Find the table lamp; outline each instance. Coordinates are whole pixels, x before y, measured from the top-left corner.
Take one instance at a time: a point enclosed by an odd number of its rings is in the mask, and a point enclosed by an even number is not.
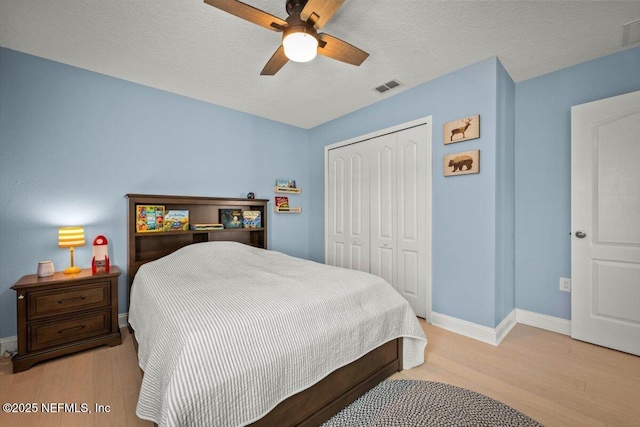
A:
[[[76,226],[72,227],[59,227],[59,248],[70,248],[70,266],[64,270],[64,274],[73,274],[78,273],[82,270],[78,267],[74,266],[74,247],[85,246],[84,231],[82,226]]]

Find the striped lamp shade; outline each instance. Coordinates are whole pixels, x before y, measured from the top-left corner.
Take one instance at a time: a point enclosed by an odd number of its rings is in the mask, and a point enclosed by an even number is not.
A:
[[[59,227],[59,247],[62,248],[73,247],[77,247],[84,246],[85,244],[84,232],[83,227],[79,226],[73,227]]]

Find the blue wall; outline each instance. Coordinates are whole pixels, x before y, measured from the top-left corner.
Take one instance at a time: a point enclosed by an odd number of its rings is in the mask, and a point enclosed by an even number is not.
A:
[[[0,337],[16,335],[15,292],[9,289],[23,275],[34,274],[38,261],[51,259],[58,270],[68,266],[69,250],[57,248],[57,227],[65,225],[84,225],[88,246],[76,249],[76,264],[88,268],[92,254],[91,242],[96,234],[103,234],[109,239],[111,260],[126,271],[126,193],[172,194],[235,197],[245,197],[248,191],[254,191],[257,197],[272,199],[275,178],[293,178],[304,188],[308,185],[307,145],[309,133],[305,130],[6,49],[0,49]],[[308,190],[295,198],[304,209],[301,215],[270,215],[269,247],[304,258],[308,257],[309,218],[306,214]],[[127,312],[126,278],[124,273],[119,282],[119,312]]]
[[[318,261],[324,261],[324,146],[430,115],[433,116],[432,174],[433,178],[433,275],[432,294],[434,311],[490,327],[495,327],[496,235],[496,117],[497,112],[496,97],[499,61],[494,57],[462,69],[412,89],[387,98],[377,103],[317,127],[310,131],[310,195],[311,227],[309,256]],[[481,138],[444,146],[442,131],[444,122],[476,114],[481,115]],[[480,174],[445,178],[443,174],[443,155],[472,149],[481,149]]]
[[[497,114],[496,151],[496,252],[495,321],[495,325],[499,324],[515,307],[515,263],[514,259],[515,243],[515,136],[515,84],[500,62],[497,63]]]
[[[8,288],[23,275],[34,273],[38,260],[51,259],[59,270],[68,264],[68,251],[57,247],[58,226],[84,224],[88,239],[103,233],[110,239],[112,261],[126,268],[126,193],[184,194],[241,197],[253,190],[259,197],[271,199],[274,178],[295,178],[304,190],[295,200],[304,208],[301,215],[271,216],[269,247],[304,258],[324,261],[324,146],[432,114],[433,118],[433,311],[494,328],[515,307],[557,317],[570,318],[570,294],[558,291],[558,276],[570,276],[570,106],[640,89],[640,48],[635,48],[514,85],[499,61],[493,57],[399,94],[308,131],[132,83],[0,48],[0,338],[15,335],[15,294]],[[481,114],[481,139],[443,146],[442,123],[473,114]],[[481,174],[444,178],[441,172],[444,154],[481,149]],[[77,264],[89,266],[91,245],[76,250]],[[126,312],[125,275],[120,280],[120,312]]]
[[[559,277],[570,277],[570,172],[570,149],[571,145],[570,124],[570,110],[571,106],[634,91],[640,90],[640,46],[516,84],[515,121],[516,133],[515,172],[516,182],[515,227],[516,304],[518,308],[570,320],[570,293],[559,291]]]

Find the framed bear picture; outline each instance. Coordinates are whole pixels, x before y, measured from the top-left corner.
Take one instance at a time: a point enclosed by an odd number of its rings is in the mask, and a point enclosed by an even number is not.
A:
[[[480,150],[468,151],[444,155],[444,167],[443,171],[445,177],[459,175],[474,174],[479,173],[479,156]]]

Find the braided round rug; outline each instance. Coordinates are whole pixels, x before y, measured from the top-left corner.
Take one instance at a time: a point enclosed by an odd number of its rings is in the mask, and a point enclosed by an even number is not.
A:
[[[373,427],[466,426],[500,427],[505,426],[533,426],[542,427],[539,423],[518,411],[496,400],[469,390],[438,382],[403,380],[385,380],[322,425],[322,427]]]

